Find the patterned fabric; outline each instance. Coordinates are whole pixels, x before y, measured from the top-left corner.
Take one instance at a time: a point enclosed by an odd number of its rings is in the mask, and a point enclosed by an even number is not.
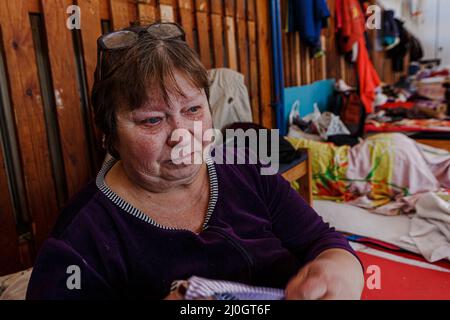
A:
[[[396,206],[393,211],[391,201],[404,201],[414,195],[450,187],[450,154],[435,156],[428,150],[421,147],[413,140],[402,134],[394,133],[387,133],[371,136],[352,148],[345,146],[338,147],[332,144],[302,139],[288,138],[289,142],[296,148],[308,148],[311,153],[313,177],[313,193],[316,199],[343,201],[384,214],[393,215],[401,212],[400,208],[405,206]],[[294,189],[299,187],[293,184]]]
[[[235,282],[214,280],[194,276],[185,281],[176,281],[172,286],[172,290],[179,290],[182,285],[184,288],[184,298],[187,300],[206,299],[227,300],[280,300],[284,299],[284,290],[273,288],[250,286]]]
[[[309,148],[313,178],[312,190],[316,199],[343,201],[347,201],[355,198],[349,191],[349,184],[346,178],[348,163],[348,155],[350,148],[347,146],[338,147],[331,143],[326,143],[303,139],[287,138],[290,143],[297,149],[302,148]],[[294,188],[298,189],[298,185],[293,184]]]
[[[27,286],[31,275],[32,270],[30,267],[29,269],[12,274],[0,277],[0,300],[24,300],[26,295]]]

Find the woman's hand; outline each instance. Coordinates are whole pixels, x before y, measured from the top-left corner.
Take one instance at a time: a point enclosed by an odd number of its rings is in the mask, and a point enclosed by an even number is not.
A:
[[[179,292],[177,291],[173,291],[162,300],[184,300],[184,296]]]
[[[317,258],[306,265],[291,279],[286,288],[286,299],[301,300],[329,300],[360,299],[364,284],[364,277],[362,267],[358,260],[348,251],[341,249],[330,249],[321,253]]]

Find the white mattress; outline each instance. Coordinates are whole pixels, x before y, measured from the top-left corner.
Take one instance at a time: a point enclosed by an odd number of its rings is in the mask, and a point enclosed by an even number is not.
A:
[[[392,216],[385,216],[378,214],[372,213],[364,209],[344,203],[337,203],[332,201],[314,200],[313,207],[320,216],[338,231],[350,233],[379,240],[396,245],[401,248],[415,253],[419,253],[417,247],[409,241],[410,218],[406,215]]]

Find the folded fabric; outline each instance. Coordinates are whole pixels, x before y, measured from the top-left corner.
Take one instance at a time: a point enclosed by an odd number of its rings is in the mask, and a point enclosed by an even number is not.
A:
[[[280,300],[284,299],[284,290],[282,289],[262,287],[252,286],[234,282],[219,280],[212,280],[195,276],[194,276],[185,281],[175,281],[172,285],[172,289],[184,292],[184,298],[187,300],[208,299],[225,300]],[[183,287],[183,291],[179,289]]]
[[[445,200],[434,193],[430,192],[421,196],[416,205],[416,209],[417,213],[411,222],[409,235],[413,240],[422,254],[428,261],[433,262],[438,261],[442,259],[446,259],[450,260],[450,202]]]

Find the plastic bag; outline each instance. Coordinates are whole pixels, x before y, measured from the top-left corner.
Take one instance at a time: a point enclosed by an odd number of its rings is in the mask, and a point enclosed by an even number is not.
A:
[[[349,135],[350,132],[345,125],[340,119],[340,117],[330,112],[323,112],[322,114],[318,108],[317,104],[314,104],[314,112],[304,118],[305,121],[307,117],[311,117],[311,120],[320,136],[322,139],[327,140],[327,136],[338,135]]]
[[[318,107],[317,102],[314,105],[314,112],[306,116],[301,119],[305,122],[311,122],[315,129],[314,131],[316,131],[322,139],[326,141],[328,136],[337,135],[349,135],[350,132],[343,122],[340,119],[340,117],[330,112],[325,112],[321,113]],[[290,112],[289,117],[289,131],[288,136],[298,138],[306,138],[305,135],[312,136],[304,132],[294,125],[294,119],[300,116],[299,107],[300,109],[300,103],[297,99],[293,105]]]

